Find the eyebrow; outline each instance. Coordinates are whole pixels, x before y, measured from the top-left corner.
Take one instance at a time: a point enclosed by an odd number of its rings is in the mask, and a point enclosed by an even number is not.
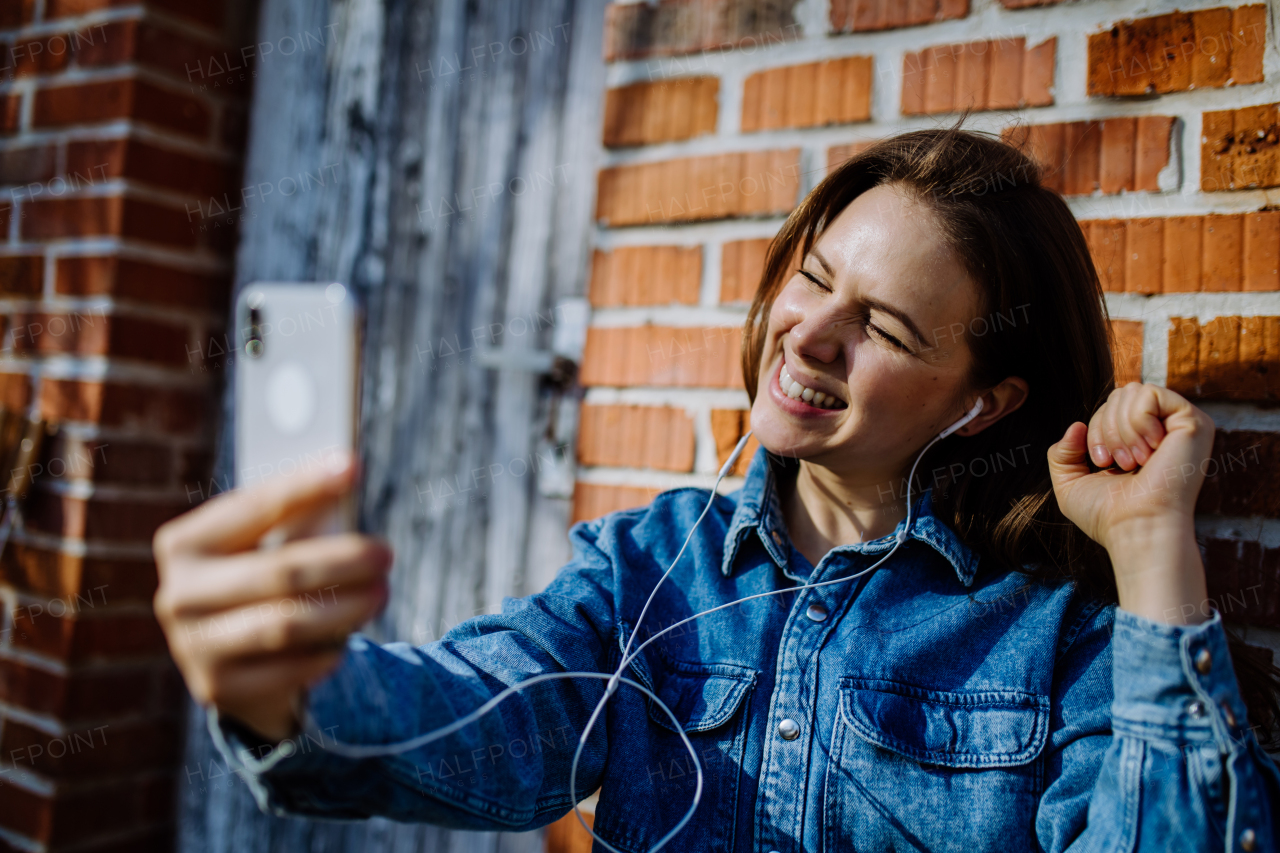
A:
[[[927,347],[927,341],[917,326],[907,313],[892,305],[871,297],[865,297],[861,300],[872,308],[889,314],[899,320],[912,334],[920,345]],[[828,275],[834,277],[835,273],[834,269],[815,247],[810,249],[809,253],[821,266]]]

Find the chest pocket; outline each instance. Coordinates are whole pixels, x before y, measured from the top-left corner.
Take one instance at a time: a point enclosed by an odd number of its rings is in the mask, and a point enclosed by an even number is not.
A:
[[[920,849],[974,853],[1037,848],[1032,830],[1042,788],[1041,753],[1047,741],[1050,709],[1048,696],[1009,690],[960,692],[930,690],[897,682],[846,677],[841,680],[839,705],[825,787],[824,833],[827,849]]]
[[[726,664],[692,664],[668,661],[661,681],[654,691],[673,713],[686,733],[706,732],[716,729],[730,721],[756,681],[756,671],[747,668]],[[649,716],[654,723],[671,732],[678,731],[671,719],[656,703],[648,699]]]
[[[1011,767],[1028,763],[1042,751],[1047,738],[1050,711],[1048,696],[1012,691],[947,692],[928,690],[894,682],[845,678],[841,684],[841,714],[853,731],[865,741],[921,763],[960,769]]]

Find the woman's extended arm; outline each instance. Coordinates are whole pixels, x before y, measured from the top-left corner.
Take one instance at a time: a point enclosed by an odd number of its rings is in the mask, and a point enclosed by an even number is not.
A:
[[[1050,778],[1036,826],[1043,847],[1053,850],[1276,850],[1280,810],[1280,773],[1260,746],[1249,724],[1229,654],[1220,615],[1206,607],[1204,568],[1194,536],[1194,507],[1212,445],[1213,423],[1208,416],[1175,393],[1159,386],[1132,383],[1115,391],[1086,428],[1077,421],[1049,451],[1050,469],[1061,511],[1108,550],[1115,571],[1120,605],[1111,624],[1105,609],[1070,630],[1055,679],[1055,738],[1048,766]],[[1088,700],[1105,686],[1109,678],[1113,699],[1109,709]],[[1085,452],[1098,464],[1119,466],[1090,474]]]
[[[196,699],[212,710],[209,727],[231,767],[246,781],[263,810],[333,818],[389,817],[471,829],[531,829],[554,820],[572,807],[568,775],[579,734],[606,687],[600,679],[567,679],[543,683],[515,693],[475,723],[430,744],[392,756],[352,760],[324,747],[335,744],[381,744],[401,741],[444,726],[470,712],[509,685],[538,674],[578,670],[607,672],[618,656],[613,625],[613,564],[593,543],[594,526],[582,526],[573,532],[575,559],[543,593],[522,600],[506,599],[502,613],[472,618],[430,645],[376,644],[356,633],[337,651],[332,647],[380,607],[386,555],[366,537],[324,537],[294,542],[273,551],[249,550],[267,528],[299,507],[315,507],[351,486],[349,470],[264,491],[224,496],[176,521],[156,538],[161,580],[156,606],[176,659]],[[596,725],[578,767],[579,799],[598,785],[605,757],[605,725]],[[297,721],[304,707],[315,727],[299,733]]]

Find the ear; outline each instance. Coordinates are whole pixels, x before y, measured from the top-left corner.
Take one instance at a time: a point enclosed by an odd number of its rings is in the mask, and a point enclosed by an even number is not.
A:
[[[978,416],[956,432],[960,435],[969,436],[977,434],[1019,408],[1025,401],[1029,392],[1028,383],[1020,377],[1012,376],[1006,378],[993,388],[981,395],[984,405]]]

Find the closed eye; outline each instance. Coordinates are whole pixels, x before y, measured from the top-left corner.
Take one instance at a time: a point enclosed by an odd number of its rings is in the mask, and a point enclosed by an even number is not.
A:
[[[802,268],[797,270],[798,272],[816,286],[825,292],[830,292],[831,288],[815,276]]]
[[[898,349],[905,353],[909,353],[908,348],[900,341],[896,338],[868,321],[867,325],[869,329]]]

